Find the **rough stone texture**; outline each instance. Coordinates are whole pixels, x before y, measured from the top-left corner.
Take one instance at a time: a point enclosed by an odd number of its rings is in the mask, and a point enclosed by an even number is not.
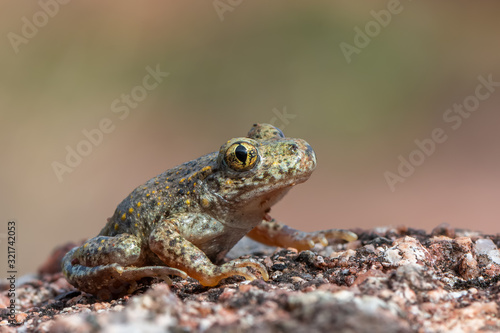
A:
[[[415,332],[500,332],[499,308],[500,302],[500,235],[483,235],[477,232],[457,230],[443,224],[427,235],[424,231],[405,228],[384,227],[366,231],[358,230],[359,240],[349,244],[340,244],[298,253],[295,249],[278,249],[262,246],[245,239],[230,253],[230,257],[248,256],[260,260],[269,270],[270,280],[249,282],[237,277],[227,279],[215,288],[202,287],[196,280],[175,278],[171,288],[159,280],[148,280],[132,295],[108,302],[103,302],[77,290],[67,283],[60,272],[53,272],[61,251],[56,251],[43,267],[40,276],[24,276],[17,287],[19,310],[16,315],[17,327],[7,326],[7,286],[4,281],[0,286],[0,332],[28,331],[49,332],[119,332],[123,331],[172,332],[204,331],[211,332]]]

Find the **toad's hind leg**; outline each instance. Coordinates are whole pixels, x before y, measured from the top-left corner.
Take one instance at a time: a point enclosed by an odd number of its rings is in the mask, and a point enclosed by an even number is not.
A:
[[[251,267],[257,270],[262,276],[264,280],[268,280],[268,274],[266,268],[260,263],[253,259],[239,259],[231,261],[221,265],[214,265],[203,251],[181,235],[177,226],[180,221],[175,218],[159,222],[151,234],[149,240],[150,249],[167,265],[184,271],[191,277],[198,280],[203,286],[214,286],[218,284],[221,279],[236,275],[242,276],[249,280],[256,279],[255,275],[250,272],[247,267]]]
[[[139,240],[134,235],[121,234],[116,236],[98,236],[87,241],[84,245],[73,249],[66,254],[62,262],[63,273],[71,284],[81,290],[95,295],[102,299],[108,299],[126,294],[134,290],[137,286],[136,281],[146,277],[156,277],[171,283],[169,275],[174,275],[186,277],[185,273],[174,268],[159,266],[143,266],[144,261]]]

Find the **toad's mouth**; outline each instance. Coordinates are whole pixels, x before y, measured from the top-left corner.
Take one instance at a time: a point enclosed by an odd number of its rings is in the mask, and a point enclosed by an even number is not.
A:
[[[265,185],[261,184],[246,191],[241,191],[238,196],[238,200],[243,202],[248,201],[252,201],[255,199],[259,200],[259,197],[261,202],[270,201],[275,202],[277,201],[293,187],[299,184],[306,182],[312,174],[312,170],[311,172],[301,174],[300,176],[296,176],[291,179],[284,180],[274,183],[267,184]],[[278,200],[273,200],[276,196]]]
[[[304,182],[309,178],[310,174],[309,175],[299,178],[294,179],[288,182],[282,183],[272,189],[273,190],[263,191],[263,193],[260,197],[260,207],[263,209],[268,209],[284,197],[288,192],[293,187]]]

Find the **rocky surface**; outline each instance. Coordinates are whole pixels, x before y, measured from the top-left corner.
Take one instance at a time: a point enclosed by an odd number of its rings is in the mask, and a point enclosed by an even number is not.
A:
[[[133,295],[106,302],[74,289],[58,271],[58,261],[66,249],[59,249],[43,266],[41,274],[23,277],[16,288],[18,309],[15,315],[16,326],[8,325],[8,284],[4,281],[0,286],[0,332],[28,331],[49,332],[163,332],[167,331],[178,332],[198,331],[203,332],[330,332],[500,332],[499,308],[500,302],[500,235],[484,235],[480,233],[454,229],[444,225],[438,227],[430,234],[414,229],[387,227],[365,231],[357,230],[359,240],[349,244],[339,244],[298,253],[295,249],[278,249],[262,246],[245,239],[229,254],[233,257],[250,256],[264,262],[270,273],[270,281],[257,280],[249,282],[237,277],[227,279],[215,288],[202,287],[196,280],[175,278],[172,287],[158,280],[145,281]]]

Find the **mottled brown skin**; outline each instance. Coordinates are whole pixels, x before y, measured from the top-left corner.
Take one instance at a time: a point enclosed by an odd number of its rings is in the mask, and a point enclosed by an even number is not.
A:
[[[246,137],[230,139],[219,150],[178,166],[159,175],[134,190],[118,207],[98,236],[89,240],[82,246],[73,249],[63,258],[63,272],[70,283],[81,290],[106,298],[124,294],[133,290],[138,280],[145,277],[158,277],[170,283],[169,275],[195,278],[204,286],[216,286],[221,279],[238,274],[249,280],[257,278],[247,267],[255,269],[264,280],[268,280],[268,273],[262,264],[252,259],[238,259],[219,265],[229,250],[245,235],[266,244],[284,247],[294,247],[300,250],[309,249],[317,243],[328,245],[327,238],[341,238],[349,241],[356,239],[356,235],[348,231],[335,229],[310,233],[301,232],[274,221],[268,214],[272,205],[282,198],[292,186],[307,180],[316,165],[314,150],[303,140],[284,137],[279,129],[267,124],[255,124]]]

